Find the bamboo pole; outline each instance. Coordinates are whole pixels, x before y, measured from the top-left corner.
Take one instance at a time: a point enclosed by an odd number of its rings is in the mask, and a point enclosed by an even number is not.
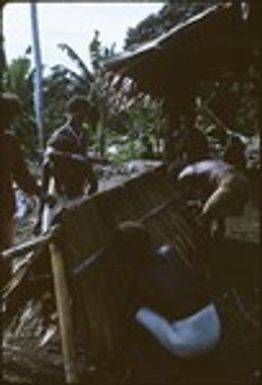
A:
[[[61,337],[62,352],[64,361],[64,367],[66,383],[70,384],[78,381],[77,373],[76,350],[74,338],[74,333],[71,310],[70,307],[70,301],[71,301],[63,256],[56,243],[52,243],[49,247],[51,255],[51,263],[53,275],[57,309],[59,320],[59,325]]]
[[[59,322],[59,326],[61,338],[61,343],[66,383],[70,384],[78,382],[77,381],[76,349],[74,339],[74,333],[72,317],[70,306],[70,302],[71,300],[63,256],[55,240],[49,244],[49,248],[51,256],[51,263],[54,285],[54,289]],[[53,208],[48,205],[45,205],[43,213],[42,224],[42,230],[47,231],[51,223],[53,215]],[[48,190],[48,194],[55,195],[55,181],[53,177],[49,179]]]

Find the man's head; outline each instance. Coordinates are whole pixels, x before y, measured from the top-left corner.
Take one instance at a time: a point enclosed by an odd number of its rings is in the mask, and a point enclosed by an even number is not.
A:
[[[10,93],[4,93],[0,95],[0,105],[1,125],[0,123],[1,128],[0,129],[3,131],[12,123],[16,116],[20,115],[22,112],[22,105],[21,101],[17,95]]]
[[[91,106],[89,102],[85,96],[79,95],[74,95],[67,103],[66,108],[69,114],[74,117],[79,118],[83,120],[89,116],[91,112]]]
[[[151,241],[150,236],[148,232],[143,225],[137,222],[127,221],[119,224],[117,227],[112,239],[112,247],[113,251],[117,256],[118,258],[123,260],[127,263],[134,266],[141,266],[146,265],[150,257],[151,253]]]

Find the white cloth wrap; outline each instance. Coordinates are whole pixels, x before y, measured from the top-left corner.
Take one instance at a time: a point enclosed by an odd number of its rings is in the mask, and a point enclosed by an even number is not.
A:
[[[213,349],[219,341],[221,333],[221,323],[215,306],[212,303],[190,316],[182,320],[170,322],[162,316],[150,309],[145,307],[141,308],[136,312],[135,317],[136,321],[142,325],[155,337],[158,342],[172,354],[182,357],[188,357],[208,352],[208,351]]]

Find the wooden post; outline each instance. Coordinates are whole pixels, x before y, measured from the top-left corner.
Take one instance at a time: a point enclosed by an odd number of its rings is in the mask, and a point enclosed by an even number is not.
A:
[[[64,366],[66,383],[75,383],[78,381],[77,376],[76,351],[74,336],[73,324],[70,306],[70,299],[71,301],[66,275],[65,266],[62,254],[56,243],[52,243],[49,247],[51,255],[51,263],[53,275],[56,300],[58,314],[62,348],[62,352],[64,361]]]
[[[49,248],[51,256],[51,264],[53,276],[56,301],[61,339],[62,350],[66,383],[77,383],[76,349],[75,345],[73,324],[70,306],[70,301],[71,301],[63,256],[56,242],[56,241],[50,243]],[[47,231],[52,220],[53,213],[53,209],[47,205],[44,209],[42,224],[42,230]],[[48,192],[54,196],[55,191],[55,183],[54,178],[51,178],[48,186]]]

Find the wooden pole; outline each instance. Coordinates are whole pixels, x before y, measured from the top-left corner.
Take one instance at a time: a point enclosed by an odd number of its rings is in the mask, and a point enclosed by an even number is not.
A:
[[[49,228],[47,233],[37,237],[38,238],[23,243],[21,244],[4,250],[0,253],[3,260],[9,260],[14,259],[19,257],[23,257],[30,252],[35,251],[40,248],[46,246],[51,241],[59,227],[59,225],[55,225]]]
[[[64,363],[64,367],[66,383],[70,384],[78,382],[77,381],[76,348],[74,338],[74,333],[72,317],[70,305],[71,300],[63,256],[55,240],[49,244],[49,248],[51,256],[51,266],[53,275],[56,304],[59,322],[59,326],[61,338],[62,352]],[[54,209],[45,204],[42,221],[42,230],[47,231],[51,223],[54,213]],[[48,186],[48,194],[55,195],[55,182],[54,178],[50,178]]]
[[[53,275],[56,301],[61,339],[63,359],[64,359],[64,367],[66,383],[70,384],[78,382],[77,375],[76,350],[74,338],[74,332],[70,304],[71,299],[67,280],[65,266],[62,254],[56,243],[52,243],[49,247],[51,255],[51,263]]]

